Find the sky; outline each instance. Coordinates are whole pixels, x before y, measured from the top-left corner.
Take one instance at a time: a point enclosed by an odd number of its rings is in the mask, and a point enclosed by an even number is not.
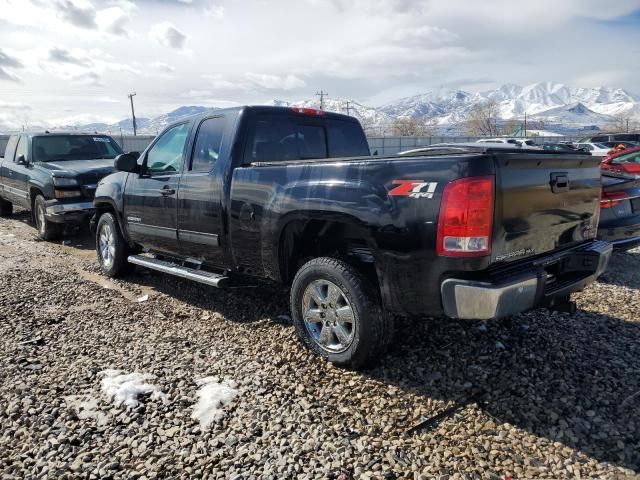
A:
[[[151,117],[184,105],[224,106],[265,102],[272,99],[297,100],[312,98],[321,89],[334,98],[349,98],[372,107],[438,87],[458,88],[473,92],[491,89],[508,82],[523,85],[548,80],[578,87],[612,86],[640,94],[640,0],[378,0],[0,0],[0,125],[58,125],[118,121],[131,115],[128,94],[135,91],[136,116]]]

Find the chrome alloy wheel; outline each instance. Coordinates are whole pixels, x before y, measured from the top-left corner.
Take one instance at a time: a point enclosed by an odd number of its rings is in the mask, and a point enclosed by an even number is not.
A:
[[[353,341],[355,332],[355,314],[344,292],[336,285],[330,281],[319,279],[310,283],[305,290],[302,301],[302,314],[305,326],[313,339],[321,348],[331,353],[340,353],[348,349]]]
[[[106,224],[103,224],[100,229],[98,245],[99,253],[103,264],[106,268],[110,268],[114,261],[115,253],[115,241],[113,232],[110,225]]]
[[[44,236],[46,225],[45,206],[41,203],[37,202],[36,205],[36,226],[40,234]]]

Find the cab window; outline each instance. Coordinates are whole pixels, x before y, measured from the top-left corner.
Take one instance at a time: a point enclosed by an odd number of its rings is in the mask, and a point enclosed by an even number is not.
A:
[[[14,162],[17,162],[19,157],[22,155],[26,160],[28,157],[28,141],[26,137],[25,136],[21,136],[18,142],[18,143],[14,158]]]
[[[217,117],[208,119],[202,122],[198,130],[191,163],[190,170],[194,172],[210,172],[218,159],[220,151],[225,123],[224,117]]]
[[[175,173],[179,171],[183,156],[184,148],[186,143],[189,126],[186,122],[175,126],[163,133],[148,152],[146,158],[146,168],[149,173]]]

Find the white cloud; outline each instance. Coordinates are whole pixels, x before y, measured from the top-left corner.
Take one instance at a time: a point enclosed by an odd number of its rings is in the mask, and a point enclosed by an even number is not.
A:
[[[295,75],[290,74],[282,76],[267,74],[262,74],[249,72],[245,74],[245,78],[251,83],[259,87],[270,90],[282,90],[287,91],[301,88],[306,86],[306,82]]]
[[[211,17],[217,20],[223,20],[225,12],[225,7],[212,2],[209,6],[204,9],[205,16]]]
[[[55,6],[60,16],[65,20],[77,27],[91,29],[97,28],[96,17],[96,11],[92,4],[86,0],[56,0]]]
[[[158,62],[152,62],[150,65],[152,68],[163,73],[171,73],[175,72],[175,68],[172,66],[163,62],[156,61]]]
[[[160,44],[170,48],[181,50],[185,48],[188,36],[174,26],[171,22],[166,21],[159,23],[153,25],[150,30],[150,37]]]
[[[118,36],[130,37],[132,29],[130,25],[131,16],[137,8],[134,3],[127,0],[122,0],[115,5],[96,12],[96,20],[97,24],[102,31]]]

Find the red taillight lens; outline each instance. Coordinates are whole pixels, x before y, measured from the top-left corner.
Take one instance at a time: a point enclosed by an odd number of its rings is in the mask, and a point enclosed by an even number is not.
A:
[[[629,198],[627,194],[623,192],[604,192],[603,190],[601,199],[600,204],[601,209],[605,209],[612,208],[618,205],[620,202]]]
[[[311,116],[325,116],[325,111],[321,110],[310,108],[297,107],[293,107],[292,110],[295,113]]]
[[[448,184],[443,191],[438,223],[437,244],[437,255],[442,256],[459,256],[466,257],[485,256],[490,254],[494,211],[494,177],[488,176],[486,177],[473,177],[456,180]]]

